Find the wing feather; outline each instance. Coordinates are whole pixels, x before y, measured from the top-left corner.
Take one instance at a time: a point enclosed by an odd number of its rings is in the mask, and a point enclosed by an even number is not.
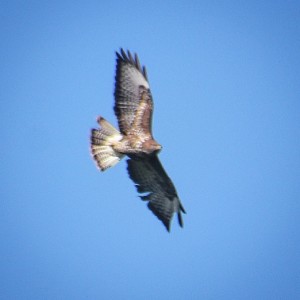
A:
[[[119,126],[121,133],[126,135],[135,132],[143,133],[152,135],[152,123],[153,101],[147,77],[146,68],[142,67],[136,54],[133,56],[128,50],[127,55],[122,48],[119,53],[116,53],[117,57],[117,62],[115,82],[115,103],[114,110],[117,117]]]
[[[135,158],[133,157],[127,161],[128,167],[128,172],[130,177],[136,185],[138,191],[141,195],[141,199],[145,201],[149,201],[148,204],[149,209],[162,221],[168,231],[170,231],[170,224],[174,213],[177,213],[180,226],[183,227],[181,212],[186,213],[180,201],[175,188],[171,180],[168,176],[156,155],[144,158]]]

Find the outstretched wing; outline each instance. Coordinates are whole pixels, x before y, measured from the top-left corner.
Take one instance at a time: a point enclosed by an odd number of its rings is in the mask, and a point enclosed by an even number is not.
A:
[[[186,213],[178,197],[175,187],[162,166],[157,156],[158,155],[152,155],[142,159],[136,158],[127,159],[128,171],[130,177],[136,185],[138,192],[143,195],[140,196],[142,200],[149,201],[148,205],[149,208],[163,223],[169,232],[170,230],[170,224],[174,213],[177,213],[180,226],[183,227],[181,212]]]
[[[115,103],[114,110],[117,117],[119,126],[121,133],[126,135],[132,132],[148,134],[151,135],[153,103],[145,67],[141,67],[137,54],[133,57],[128,50],[127,55],[121,48],[120,53],[116,52],[117,58],[115,90],[114,97],[115,95]]]

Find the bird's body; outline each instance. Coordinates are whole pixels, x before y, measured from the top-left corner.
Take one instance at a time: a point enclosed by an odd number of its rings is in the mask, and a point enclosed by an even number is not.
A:
[[[185,212],[180,202],[173,184],[163,168],[157,156],[162,147],[153,137],[152,132],[152,124],[153,102],[145,67],[141,67],[137,55],[133,58],[129,50],[126,55],[122,48],[119,55],[117,52],[117,62],[115,92],[115,103],[114,110],[118,120],[120,131],[115,128],[101,116],[97,119],[100,129],[92,129],[91,140],[91,150],[93,157],[96,162],[98,167],[103,171],[115,165],[126,155],[129,157],[128,164],[128,172],[130,177],[135,183],[139,193],[142,193],[141,200],[149,201],[148,206],[152,211],[164,224],[169,231],[170,229],[170,222],[174,213],[177,212],[180,225],[183,226],[181,212]]]

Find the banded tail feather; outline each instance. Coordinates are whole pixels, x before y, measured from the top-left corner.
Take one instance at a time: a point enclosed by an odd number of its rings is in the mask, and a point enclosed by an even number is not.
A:
[[[119,162],[123,158],[123,154],[116,151],[113,146],[117,143],[123,138],[122,134],[107,121],[102,117],[98,117],[97,121],[100,126],[100,129],[91,129],[91,153],[98,167],[102,172],[108,168],[113,166]]]

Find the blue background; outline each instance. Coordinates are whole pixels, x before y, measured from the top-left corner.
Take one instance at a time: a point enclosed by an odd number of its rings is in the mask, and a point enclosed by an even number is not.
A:
[[[0,213],[0,291],[1,299],[300,299],[299,282],[300,110],[300,1],[274,1],[0,1],[1,112]],[[98,171],[89,154],[89,129],[96,126],[96,117],[100,114],[114,124],[113,100],[115,52],[120,46],[139,54],[141,63],[146,65],[155,104],[153,136],[164,146],[160,159],[174,182],[187,213],[184,217],[185,227],[181,229],[174,218],[170,235],[138,197],[134,185],[127,176],[125,160],[103,174]]]

